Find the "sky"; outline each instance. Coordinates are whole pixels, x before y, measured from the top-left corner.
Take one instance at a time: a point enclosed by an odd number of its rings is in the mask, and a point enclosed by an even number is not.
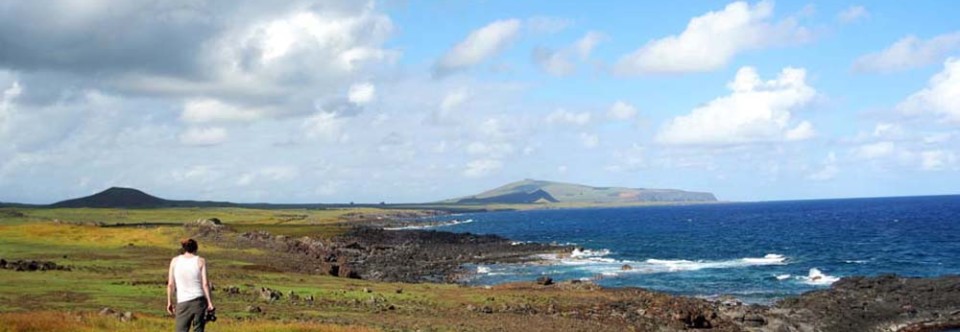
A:
[[[0,0],[0,202],[47,203],[92,194],[112,186],[134,187],[164,198],[286,203],[353,202],[427,202],[468,195],[526,178],[596,185],[710,191],[722,200],[741,201],[949,194],[960,194],[960,19],[960,3],[952,1],[530,1],[370,1],[100,0],[24,1]]]

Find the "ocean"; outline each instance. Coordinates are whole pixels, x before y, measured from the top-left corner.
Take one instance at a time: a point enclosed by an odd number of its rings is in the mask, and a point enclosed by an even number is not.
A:
[[[728,294],[750,303],[769,303],[786,296],[827,287],[843,276],[894,273],[907,276],[934,276],[960,273],[960,196],[912,197],[712,204],[700,205],[548,210],[479,213],[443,217],[453,222],[432,229],[480,234],[497,234],[514,240],[576,245],[583,248],[566,257],[546,257],[549,264],[499,264],[467,266],[477,272],[464,281],[469,284],[483,285],[532,280],[544,274],[558,281],[577,279],[590,280],[607,287],[639,287],[676,294],[712,298]]]

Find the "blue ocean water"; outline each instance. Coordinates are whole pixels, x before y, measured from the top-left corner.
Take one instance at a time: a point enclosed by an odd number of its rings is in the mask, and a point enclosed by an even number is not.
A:
[[[434,228],[439,230],[501,235],[514,240],[577,245],[585,249],[567,257],[550,257],[549,264],[497,264],[470,267],[478,272],[466,282],[480,285],[532,280],[541,275],[548,275],[556,280],[591,279],[604,286],[635,286],[678,294],[707,297],[731,295],[750,302],[769,302],[782,297],[828,286],[839,277],[891,273],[912,276],[932,276],[960,273],[960,196],[911,197],[717,204],[707,205],[525,211],[469,214],[455,217],[470,222]]]

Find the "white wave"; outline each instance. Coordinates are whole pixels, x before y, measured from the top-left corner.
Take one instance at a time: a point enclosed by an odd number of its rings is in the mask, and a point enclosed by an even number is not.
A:
[[[868,263],[868,260],[845,260],[845,263],[850,264],[864,264]]]
[[[475,220],[471,219],[462,220],[454,219],[449,221],[443,222],[435,222],[423,224],[414,225],[398,227],[392,227],[384,228],[384,230],[408,230],[427,229],[441,227],[445,227],[462,224],[471,223]]]
[[[825,285],[830,285],[840,279],[838,277],[830,276],[825,274],[820,270],[816,268],[811,268],[809,271],[807,276],[799,276],[798,278],[803,283],[810,285],[816,285],[820,286]]]
[[[781,265],[786,264],[787,258],[778,254],[769,254],[763,257],[750,257],[721,261],[648,259],[644,261],[618,260],[606,256],[611,252],[606,249],[594,250],[577,248],[569,255],[540,255],[539,257],[545,260],[546,264],[553,264],[569,266],[575,269],[598,275],[612,276],[627,273],[655,273],[693,271],[704,269],[733,268],[768,265]]]
[[[748,263],[759,265],[778,265],[784,263],[786,258],[782,255],[776,254],[768,254],[761,258],[743,258],[742,261]]]
[[[695,261],[687,260],[672,260],[650,259],[646,260],[645,263],[664,268],[667,272],[688,271],[694,271],[704,269],[729,268],[736,268],[753,266],[774,265],[781,265],[786,264],[786,257],[778,254],[768,254],[761,258],[743,258],[731,260],[717,261],[711,261],[699,260]]]
[[[485,266],[477,266],[477,270],[476,273],[479,274],[488,274],[491,272],[489,267]]]
[[[570,255],[571,258],[587,258],[600,257],[605,256],[610,254],[610,251],[606,249],[595,250],[587,249],[575,248]]]
[[[790,278],[791,278],[792,275],[790,274],[782,274],[780,275],[776,275],[775,278],[780,281],[786,280]]]

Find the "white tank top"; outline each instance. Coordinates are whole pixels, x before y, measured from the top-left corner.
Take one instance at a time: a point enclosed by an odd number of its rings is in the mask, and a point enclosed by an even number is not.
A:
[[[199,256],[186,257],[182,255],[175,258],[174,269],[174,273],[177,301],[179,303],[189,301],[204,296],[202,285],[202,280],[199,265]]]

